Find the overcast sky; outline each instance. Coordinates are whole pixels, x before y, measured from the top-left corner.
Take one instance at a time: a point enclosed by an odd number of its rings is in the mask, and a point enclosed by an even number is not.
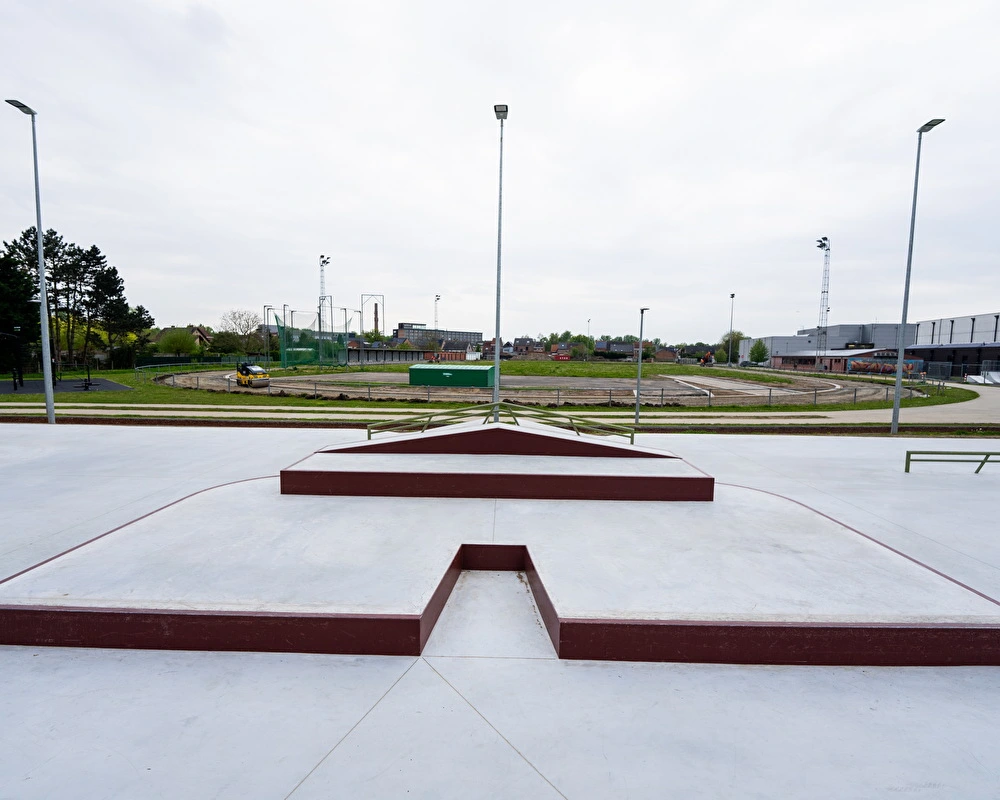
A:
[[[130,302],[147,306],[159,325],[217,324],[226,310],[271,304],[316,312],[320,254],[327,254],[326,290],[336,305],[358,309],[362,292],[386,296],[380,322],[433,322],[436,293],[441,327],[494,332],[499,128],[492,105],[510,104],[504,139],[503,338],[569,329],[595,335],[637,333],[639,306],[648,306],[646,333],[670,342],[716,340],[729,329],[730,293],[735,292],[735,327],[756,336],[788,333],[817,323],[822,274],[821,235],[832,240],[830,324],[899,321],[918,126],[935,116],[948,120],[924,138],[909,318],[913,320],[1000,311],[996,231],[1000,210],[1000,59],[997,55],[1000,6],[995,0],[820,2],[344,2],[5,0],[0,6],[0,91],[37,109],[43,224],[82,246],[97,244],[122,272]],[[5,105],[0,116],[0,238],[9,240],[34,223],[29,120]],[[373,303],[368,303],[363,327],[371,328]]]

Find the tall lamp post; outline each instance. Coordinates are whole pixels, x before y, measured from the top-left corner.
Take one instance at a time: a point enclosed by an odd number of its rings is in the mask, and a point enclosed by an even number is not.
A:
[[[733,337],[734,303],[735,293],[730,293],[731,305],[730,332],[728,343],[727,366],[731,366],[732,360],[732,349]]]
[[[42,365],[47,420],[49,424],[55,424],[52,369],[52,354],[49,333],[49,327],[42,224],[41,213],[35,111],[26,105],[15,99],[7,99],[6,102],[23,113],[31,117],[36,215],[36,232],[39,290],[39,312],[41,325]]]
[[[640,403],[641,381],[643,346],[643,334],[644,312],[650,309],[644,306],[640,311],[639,346],[638,354],[637,377],[636,399],[635,412],[635,424],[638,425],[640,416]]]
[[[922,135],[943,122],[945,119],[932,119],[916,130],[918,134],[915,171],[910,223],[901,320],[897,338],[897,360],[893,406],[891,425],[891,434],[897,434],[902,390],[902,378],[905,356],[905,331],[907,319],[910,280],[918,186]]]
[[[271,344],[270,329],[268,319],[268,311],[274,309],[274,306],[270,304],[265,304],[263,307],[264,333],[266,354],[267,360],[266,362],[269,370],[271,365]]]
[[[504,122],[508,114],[508,106],[504,104],[494,105],[495,114],[500,124],[498,216],[497,255],[496,304],[495,336],[494,343],[494,365],[495,369],[493,393],[494,415],[494,422],[499,422],[500,374],[500,352],[501,348],[500,327],[501,287],[501,254],[502,232],[502,187],[503,165],[503,140]]]

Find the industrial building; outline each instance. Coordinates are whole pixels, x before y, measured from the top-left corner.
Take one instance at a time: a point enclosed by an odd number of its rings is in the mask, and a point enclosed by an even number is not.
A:
[[[852,363],[889,363],[895,360],[900,323],[835,324],[826,328],[827,340],[825,349],[819,347],[820,329],[816,327],[799,330],[795,335],[747,338],[740,341],[740,361],[748,360],[750,350],[756,342],[762,341],[769,351],[769,366],[781,369],[812,370],[818,368],[834,372],[872,371],[868,369],[851,369]],[[937,377],[960,377],[996,370],[996,362],[1000,361],[1000,312],[951,317],[907,323],[904,337],[908,370],[919,369]]]
[[[425,323],[417,323],[399,322],[394,335],[399,341],[409,341],[414,347],[424,347],[434,342],[440,343],[446,340],[477,346],[481,346],[483,342],[483,332],[465,331],[459,331],[431,328],[427,328]]]

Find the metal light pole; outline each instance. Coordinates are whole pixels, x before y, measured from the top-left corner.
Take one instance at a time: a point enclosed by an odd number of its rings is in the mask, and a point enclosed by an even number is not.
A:
[[[282,367],[287,367],[287,340],[287,312],[289,308],[288,304],[283,304],[282,309],[282,329],[280,355],[281,355]]]
[[[267,313],[268,313],[268,310],[273,310],[274,306],[270,304],[265,304],[263,307],[264,331],[266,356],[268,369],[270,369],[271,364],[270,335],[270,331]]]
[[[41,326],[42,365],[46,410],[48,424],[55,424],[52,370],[52,354],[49,333],[49,326],[42,223],[41,214],[35,111],[17,100],[7,98],[6,102],[31,117],[36,215],[36,229],[39,293],[39,311]]]
[[[732,351],[733,335],[734,303],[735,293],[730,293],[731,305],[730,334],[729,336],[727,360],[727,366],[731,366],[732,360]]]
[[[905,332],[907,317],[915,221],[922,135],[941,123],[945,119],[932,119],[917,129],[918,136],[913,194],[912,200],[908,248],[905,277],[901,321],[897,338],[897,360],[893,406],[891,425],[891,434],[897,434],[902,388],[902,378],[905,356]]]
[[[508,105],[494,105],[495,114],[500,123],[498,217],[497,256],[496,305],[495,337],[494,344],[494,365],[495,369],[493,393],[494,413],[494,422],[499,422],[500,374],[500,352],[501,348],[500,325],[501,293],[501,254],[502,232],[502,186],[503,164],[503,140],[504,122],[508,114]]]
[[[434,300],[434,321],[435,337],[437,337],[438,325],[438,303],[441,299],[441,295],[436,294]]]
[[[643,342],[643,332],[644,312],[650,309],[644,306],[640,311],[639,345],[637,374],[636,402],[635,411],[635,424],[638,426],[640,415],[641,370],[642,366]]]

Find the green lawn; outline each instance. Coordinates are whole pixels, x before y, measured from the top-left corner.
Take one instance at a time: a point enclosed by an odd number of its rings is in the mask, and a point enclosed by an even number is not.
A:
[[[501,376],[538,376],[580,378],[635,378],[638,364],[625,362],[543,361],[521,361],[514,360],[501,362]],[[782,375],[764,371],[715,367],[707,368],[694,365],[678,365],[643,361],[643,375],[711,376],[731,378],[766,384],[792,384],[792,379]],[[324,367],[303,367],[271,370],[274,376],[379,372],[406,373],[411,364],[373,364],[365,367],[354,366],[334,368]],[[448,366],[450,362],[442,362],[442,366]],[[479,362],[485,364],[493,362]]]
[[[91,376],[105,378],[133,388],[127,392],[78,392],[56,395],[56,402],[115,404],[129,405],[164,404],[219,405],[266,407],[283,406],[310,408],[365,408],[370,410],[408,408],[440,409],[464,407],[463,403],[423,403],[410,401],[316,400],[303,397],[270,395],[264,389],[257,393],[196,390],[154,383],[149,376],[139,376],[131,369],[97,372]],[[583,362],[515,362],[503,363],[503,373],[523,375],[549,375],[569,377],[632,377],[635,373],[635,364],[599,364]],[[791,383],[788,378],[768,373],[714,368],[708,370],[696,366],[655,364],[643,367],[644,374],[706,374],[770,380],[765,382]],[[765,413],[769,411],[815,411],[818,407],[811,404],[791,405],[713,405],[710,409],[704,406],[659,407],[644,406],[645,410],[672,413],[689,413],[702,409],[709,412]],[[904,407],[915,407],[968,401],[978,396],[974,391],[957,387],[917,386],[931,393],[926,397],[902,400]],[[820,404],[821,411],[879,409],[891,407],[891,401],[875,401],[855,404]],[[19,393],[0,395],[0,402],[44,402],[44,395]],[[319,374],[318,369],[272,370],[274,377]],[[608,405],[586,406],[561,405],[564,410],[609,410]],[[385,371],[406,371],[408,365],[386,365]],[[336,369],[333,373],[372,371],[352,367]],[[67,374],[62,378],[66,381],[79,380],[82,376]],[[332,370],[325,368],[321,373],[329,374]]]

